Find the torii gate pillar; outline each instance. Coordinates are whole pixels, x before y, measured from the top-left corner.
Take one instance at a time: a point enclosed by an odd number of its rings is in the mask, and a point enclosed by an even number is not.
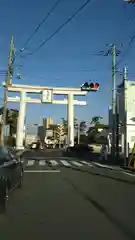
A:
[[[24,149],[23,143],[24,137],[24,125],[25,117],[26,103],[25,98],[26,100],[26,93],[25,91],[21,91],[20,94],[20,106],[18,119],[17,123],[17,127],[16,142],[16,149],[20,149],[18,150]]]
[[[68,96],[68,145],[70,146],[74,146],[74,105],[73,100],[74,102],[73,95],[74,94],[69,93]]]

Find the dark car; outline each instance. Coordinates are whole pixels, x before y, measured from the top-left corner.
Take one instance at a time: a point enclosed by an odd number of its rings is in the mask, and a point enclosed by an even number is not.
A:
[[[93,147],[89,146],[86,144],[76,144],[76,145],[72,147],[68,147],[67,150],[67,152],[80,154],[84,154],[88,152],[93,152]]]
[[[23,176],[23,165],[20,158],[16,155],[15,151],[13,151],[4,146],[0,146],[0,212],[5,212],[6,210],[8,200],[9,196],[9,193],[13,190],[18,187],[20,188],[22,186]]]

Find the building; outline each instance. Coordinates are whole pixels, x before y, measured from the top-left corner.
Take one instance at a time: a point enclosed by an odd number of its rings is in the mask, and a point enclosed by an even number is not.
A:
[[[43,125],[45,129],[45,130],[49,129],[50,125],[54,124],[53,123],[53,119],[50,117],[46,118],[43,118]]]
[[[38,129],[37,134],[39,139],[43,141],[45,138],[53,136],[53,132],[50,128],[50,124],[51,126],[53,124],[53,120],[50,116],[49,118],[43,118],[43,125],[42,126],[38,126]]]
[[[44,137],[47,137],[45,138],[53,136],[53,131],[54,130],[50,129],[50,125],[53,125],[53,119],[50,117],[46,118],[43,118],[43,125],[44,131],[43,129],[44,133]]]
[[[27,134],[26,137],[25,141],[26,139],[26,145],[29,145],[35,142],[37,142],[37,136],[34,134]]]
[[[126,134],[127,138],[127,144],[131,153],[133,146],[135,142],[135,82],[133,81],[126,81],[125,83],[123,82],[118,86],[117,87],[117,103],[118,115],[118,119],[120,138],[122,149],[122,153],[124,150],[124,137]],[[109,125],[113,124],[112,123],[112,116],[111,107],[109,110]]]

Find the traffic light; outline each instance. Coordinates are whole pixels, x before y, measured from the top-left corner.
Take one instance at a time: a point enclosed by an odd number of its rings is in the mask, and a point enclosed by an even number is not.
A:
[[[87,92],[91,91],[95,91],[99,90],[99,83],[95,83],[91,82],[90,83],[86,82],[81,86],[81,91],[89,91]]]

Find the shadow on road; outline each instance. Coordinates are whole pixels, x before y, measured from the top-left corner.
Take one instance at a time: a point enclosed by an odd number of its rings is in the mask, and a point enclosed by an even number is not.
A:
[[[73,187],[76,192],[87,201],[90,203],[100,212],[114,225],[126,236],[128,237],[128,239],[134,240],[135,238],[135,234],[128,229],[126,225],[126,224],[123,223],[114,216],[103,206],[98,202],[95,200],[90,196],[83,192],[72,182],[67,178],[64,179],[64,180]]]
[[[100,173],[93,173],[93,172],[81,169],[72,167],[68,167],[64,166],[64,168],[72,169],[72,170],[84,173],[87,173],[94,176],[98,176],[104,178],[110,179],[116,181],[124,183],[131,185],[135,185],[135,181],[130,181],[123,179],[122,179],[118,177],[114,177],[110,176]]]
[[[63,152],[57,149],[44,149],[42,150],[28,150],[24,152],[21,156],[23,158],[34,158],[43,157],[41,158],[48,157],[61,157],[63,154]]]

